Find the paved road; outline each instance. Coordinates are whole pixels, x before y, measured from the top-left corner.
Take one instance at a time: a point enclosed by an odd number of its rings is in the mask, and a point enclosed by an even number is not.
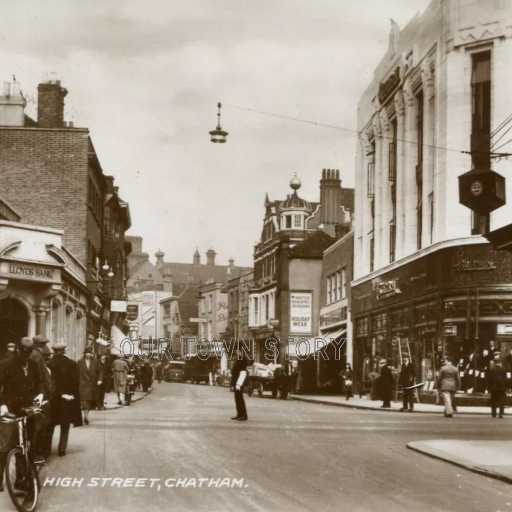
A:
[[[509,419],[497,421],[489,417],[460,417],[450,420],[434,415],[363,411],[290,401],[254,398],[247,399],[250,421],[243,423],[229,420],[234,415],[233,396],[226,388],[162,383],[145,399],[128,408],[94,413],[90,426],[72,430],[67,457],[53,459],[42,475],[47,484],[43,490],[40,511],[146,511],[203,511],[214,512],[281,511],[419,511],[512,511],[512,486],[408,450],[405,443],[413,440],[430,439],[509,439],[512,426]],[[92,478],[134,478],[161,479],[154,483],[138,481],[146,487],[111,488],[111,480],[103,487],[88,487]],[[56,484],[59,477],[84,479],[80,486],[64,487]],[[188,487],[171,488],[164,486],[178,483],[167,479],[187,478]],[[0,500],[0,510],[10,510],[6,500],[5,494]],[[237,479],[236,487],[228,487],[224,478]],[[220,479],[214,488],[211,480],[200,482],[191,478]],[[47,485],[54,478],[54,486]]]

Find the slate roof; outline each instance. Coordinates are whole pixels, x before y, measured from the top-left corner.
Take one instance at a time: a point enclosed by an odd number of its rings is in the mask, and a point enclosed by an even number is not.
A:
[[[336,240],[323,231],[319,230],[295,246],[290,251],[290,258],[298,258],[321,259],[323,258],[323,252],[335,242]]]

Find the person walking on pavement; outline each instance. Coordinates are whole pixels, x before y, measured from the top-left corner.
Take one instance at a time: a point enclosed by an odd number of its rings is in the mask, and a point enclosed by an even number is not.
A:
[[[103,379],[101,366],[98,360],[93,358],[93,351],[92,347],[86,347],[84,350],[84,356],[78,361],[79,379],[79,390],[81,406],[84,412],[84,422],[86,426],[90,423],[88,417],[90,409],[95,409],[98,395],[98,388],[102,383]]]
[[[383,401],[381,408],[390,408],[391,404],[393,384],[393,375],[391,369],[388,365],[387,359],[382,359],[379,364],[380,368],[380,376],[376,379],[378,379],[378,385],[380,393],[380,397]]]
[[[18,416],[22,416],[22,409],[32,406],[34,402],[41,404],[44,397],[43,388],[37,363],[29,358],[34,346],[33,340],[27,337],[23,337],[18,344],[15,356],[0,366],[0,416],[4,416],[9,412]],[[18,428],[16,423],[0,423],[0,492],[4,491],[3,482],[7,455],[11,449],[15,447],[18,441]],[[30,441],[33,437],[35,426],[35,420],[33,416],[27,420],[27,432]],[[36,455],[36,462],[44,460],[41,456]]]
[[[411,363],[408,355],[403,355],[403,362],[400,371],[400,380],[402,385],[403,407],[399,410],[402,412],[406,411],[413,412],[413,408],[414,390],[409,388],[415,384],[415,369],[412,363]]]
[[[127,382],[127,376],[130,371],[130,368],[126,360],[124,360],[120,354],[119,354],[116,360],[112,363],[112,368],[114,384],[114,390],[118,397],[118,405],[122,405],[125,399]]]
[[[50,352],[47,346],[49,339],[42,335],[36,335],[33,339],[33,348],[30,359],[36,362],[43,387],[43,394],[48,403],[43,406],[43,414],[35,416],[35,430],[33,440],[33,449],[36,454],[46,459],[49,457],[50,446],[51,410],[51,402],[53,398],[55,390],[54,382],[46,365],[47,357],[44,356]]]
[[[353,385],[353,372],[350,364],[347,363],[344,370],[340,373],[343,383],[346,400],[348,401],[350,397],[353,397],[352,389]]]
[[[99,361],[101,366],[103,379],[101,385],[98,386],[97,410],[106,410],[105,403],[105,397],[109,390],[109,384],[111,380],[111,366],[108,360],[108,356],[104,354],[100,356]]]
[[[140,369],[141,375],[141,379],[143,390],[143,392],[147,393],[151,384],[153,373],[152,369],[148,361],[145,361],[142,366],[141,371]]]
[[[76,362],[66,356],[67,345],[60,343],[53,346],[54,356],[48,365],[55,383],[55,389],[56,391],[52,406],[52,421],[50,431],[50,452],[55,426],[60,425],[60,437],[58,447],[58,456],[65,456],[69,437],[70,426],[79,427],[83,425],[82,417],[80,409],[79,392],[79,379],[78,366]]]
[[[487,373],[487,388],[490,394],[491,411],[492,417],[496,418],[497,410],[499,408],[499,418],[503,418],[504,414],[504,409],[507,387],[507,378],[506,371],[503,367],[501,361],[501,353],[497,350],[494,354],[494,366]]]
[[[235,417],[231,418],[232,420],[243,421],[247,421],[248,417],[243,394],[245,385],[247,381],[247,372],[248,362],[244,354],[241,354],[238,349],[234,352],[237,358],[234,364],[231,379],[231,387],[234,391],[235,404],[237,413]]]
[[[162,362],[160,361],[158,362],[157,362],[155,370],[156,378],[159,384],[162,380],[163,367],[162,369]]]
[[[456,392],[460,389],[461,383],[459,372],[452,364],[450,356],[445,356],[444,361],[445,364],[440,368],[437,384],[438,391],[442,394],[445,407],[445,417],[452,418],[453,416],[452,402]]]

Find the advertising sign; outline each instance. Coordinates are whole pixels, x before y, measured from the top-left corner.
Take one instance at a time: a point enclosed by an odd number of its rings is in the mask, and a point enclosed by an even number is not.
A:
[[[312,293],[308,292],[292,292],[290,295],[290,330],[291,334],[295,334],[312,333]]]
[[[142,338],[147,339],[150,337],[156,338],[156,293],[153,291],[149,292],[142,292],[142,330],[141,334]]]
[[[127,305],[126,310],[127,315],[126,316],[127,320],[132,322],[137,320],[139,315],[139,304],[137,303],[132,303]]]

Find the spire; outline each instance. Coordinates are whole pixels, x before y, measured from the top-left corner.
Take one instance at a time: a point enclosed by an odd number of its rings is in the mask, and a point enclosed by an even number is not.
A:
[[[196,246],[196,250],[193,256],[193,264],[195,265],[199,265],[201,264],[200,259],[201,257],[197,247]]]

